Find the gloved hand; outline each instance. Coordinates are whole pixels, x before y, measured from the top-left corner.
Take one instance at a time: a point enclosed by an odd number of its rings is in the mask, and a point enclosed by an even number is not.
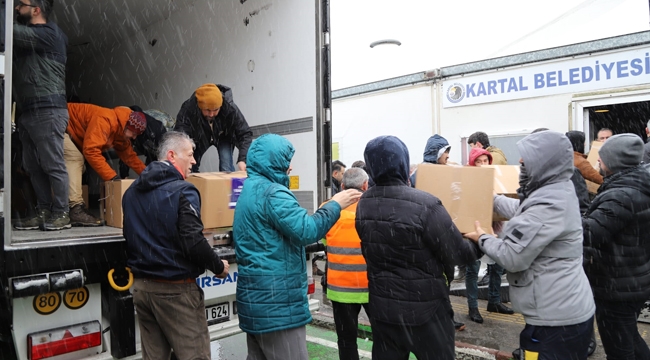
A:
[[[112,181],[118,181],[122,179],[117,175],[110,180]]]

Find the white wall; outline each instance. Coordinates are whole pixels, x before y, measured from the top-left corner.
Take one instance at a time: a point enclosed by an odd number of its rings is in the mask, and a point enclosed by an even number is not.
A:
[[[511,133],[531,132],[536,129],[542,127],[563,133],[569,130],[570,104],[572,100],[572,94],[559,95],[465,106],[439,109],[440,129],[440,134],[446,138],[452,146],[450,157],[451,161],[460,162],[461,158],[460,146],[462,137],[466,137],[477,131],[482,131],[490,135],[499,135]],[[441,89],[441,85],[436,85]]]
[[[126,40],[102,49],[85,49],[83,53],[69,58],[69,86],[76,89],[81,100],[108,107],[136,104],[145,109],[155,108],[165,111],[175,118],[183,102],[190,97],[196,88],[205,83],[218,83],[231,87],[235,101],[251,126],[274,122],[310,117],[315,120],[318,113],[317,82],[316,35],[318,23],[316,5],[318,1],[290,0],[276,1],[250,0],[243,2],[238,0],[210,1],[205,0],[183,3],[165,19],[154,23]],[[287,136],[297,149],[293,162],[293,175],[300,176],[300,190],[317,190],[316,131]],[[201,168],[202,170],[216,170],[215,160]],[[158,40],[155,46],[148,44],[154,39]],[[119,29],[121,22],[116,20],[115,27]]]
[[[378,136],[385,135],[393,135],[401,139],[408,146],[411,164],[422,162],[423,152],[427,139],[433,134],[432,129],[432,86],[428,84],[376,92],[370,94],[334,100],[332,105],[333,141],[339,143],[339,159],[349,166],[356,160],[363,160],[363,153],[367,142]]]

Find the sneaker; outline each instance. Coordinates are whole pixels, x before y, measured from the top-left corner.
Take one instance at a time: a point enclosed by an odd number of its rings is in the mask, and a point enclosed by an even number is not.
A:
[[[53,231],[57,230],[70,229],[71,227],[69,213],[67,212],[53,212],[49,218],[44,222],[42,229],[48,231]]]
[[[26,219],[19,219],[14,225],[15,230],[38,230],[43,224],[45,219],[50,218],[51,214],[50,210],[40,210],[36,216]]]
[[[69,213],[70,221],[71,226],[78,226],[93,227],[102,225],[102,221],[96,218],[87,212],[83,204],[78,204],[71,208]]]
[[[514,314],[514,312],[512,309],[501,303],[488,303],[487,308],[487,312],[492,312],[504,314]]]

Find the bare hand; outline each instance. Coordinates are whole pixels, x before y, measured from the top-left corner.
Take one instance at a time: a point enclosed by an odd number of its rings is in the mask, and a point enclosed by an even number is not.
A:
[[[337,202],[341,207],[341,209],[344,209],[358,201],[362,194],[359,190],[353,189],[344,190],[339,192],[333,196],[331,200]]]
[[[476,243],[478,243],[478,239],[483,235],[487,233],[482,229],[479,221],[475,221],[475,232],[473,232],[467,233],[463,235],[466,239],[467,238]]]
[[[246,163],[242,161],[241,161],[237,163],[237,165],[240,171],[246,171]]]
[[[229,270],[229,263],[225,260],[221,260],[224,265],[224,269],[222,273],[215,276],[219,277],[217,278],[222,278],[222,279],[227,277]]]

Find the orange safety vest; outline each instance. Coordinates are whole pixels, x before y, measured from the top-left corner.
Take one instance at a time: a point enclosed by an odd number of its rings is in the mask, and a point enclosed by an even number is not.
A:
[[[361,251],[361,242],[355,227],[355,221],[357,204],[353,204],[342,211],[339,219],[326,235],[328,267],[327,274],[327,296],[329,300],[345,303],[368,303],[368,284],[366,263]]]

